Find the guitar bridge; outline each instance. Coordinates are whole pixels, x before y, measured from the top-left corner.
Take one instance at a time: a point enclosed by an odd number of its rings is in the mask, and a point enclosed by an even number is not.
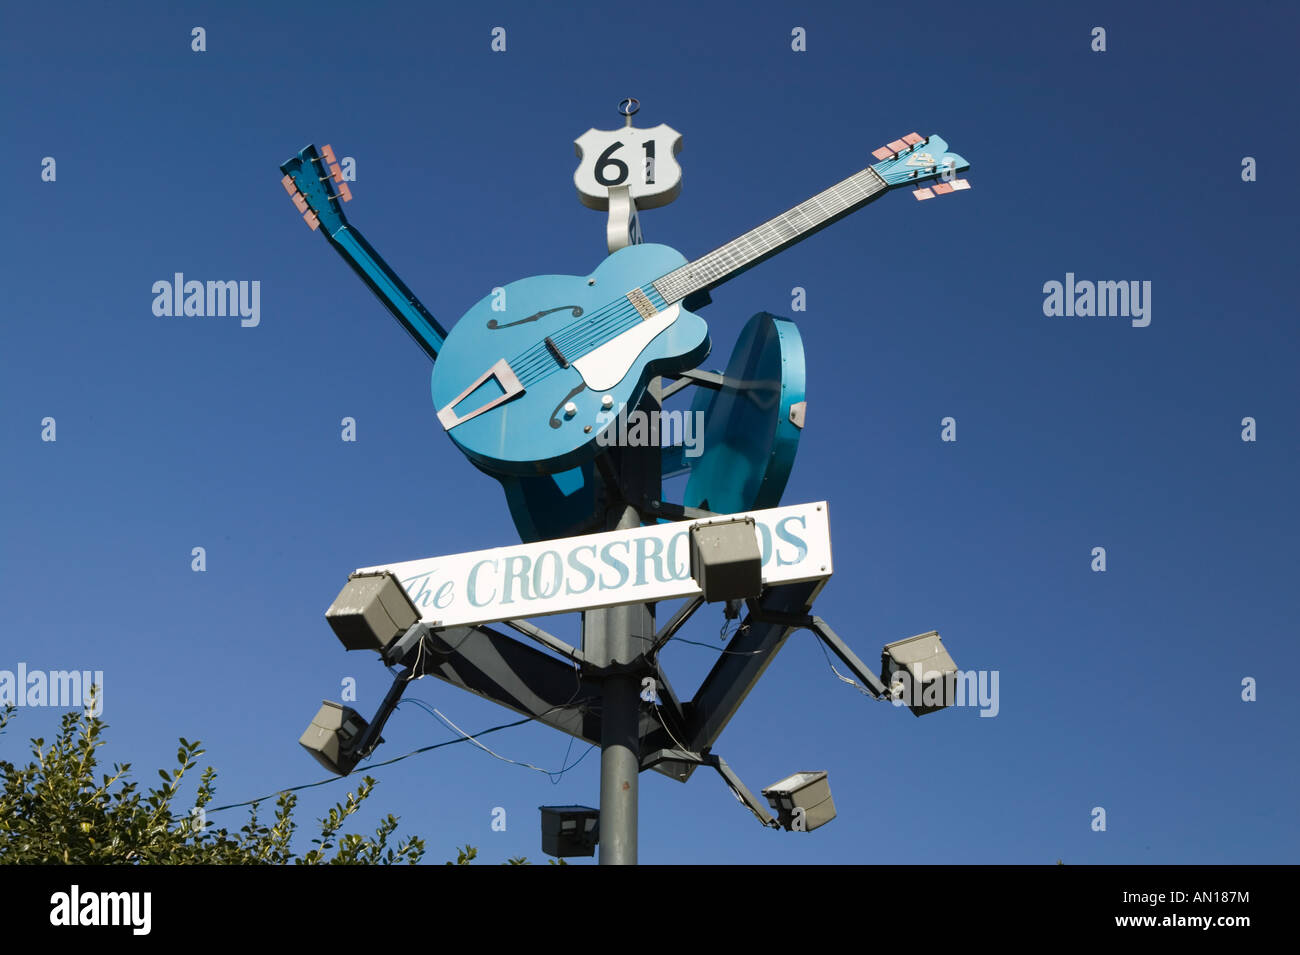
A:
[[[509,365],[506,359],[501,359],[493,365],[451,402],[437,412],[438,419],[447,431],[488,411],[521,394],[525,391],[518,377]],[[491,378],[502,389],[502,393],[479,407],[463,415],[458,414],[454,408]]]
[[[639,287],[627,293],[626,297],[645,321],[657,314],[657,310],[643,291]]]

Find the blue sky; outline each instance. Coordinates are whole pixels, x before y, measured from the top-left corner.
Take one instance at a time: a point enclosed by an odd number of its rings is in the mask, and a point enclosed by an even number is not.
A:
[[[808,424],[784,503],[829,500],[836,569],[817,609],[870,664],[883,643],[937,628],[961,669],[999,671],[999,714],[957,708],[921,719],[868,700],[835,679],[809,633],[793,635],[715,747],[754,790],[798,770],[828,769],[839,818],[812,834],[765,832],[707,771],[683,786],[651,772],[641,776],[642,863],[1253,863],[1297,860],[1297,743],[1297,369],[1294,8],[1262,4],[1241,12],[1176,4],[928,5],[761,4],[332,6],[196,5],[8,5],[0,35],[6,194],[3,373],[0,377],[1,669],[104,671],[109,761],[131,760],[143,784],[174,757],[176,736],[201,739],[219,773],[217,803],[241,801],[323,776],[296,741],[320,702],[353,676],[368,715],[391,679],[373,655],[344,653],[322,616],[352,568],[508,544],[516,539],[499,486],[472,468],[440,432],[429,401],[428,360],[284,197],[277,165],[311,141],[357,159],[349,216],[446,327],[494,286],[537,273],[588,274],[604,257],[604,217],[577,202],[572,140],[590,127],[615,128],[619,98],[640,98],[639,126],[667,123],[683,133],[681,198],[642,217],[646,236],[695,258],[872,162],[870,150],[911,130],[942,134],[971,164],[972,191],[923,204],[898,191],[720,288],[706,310],[718,368],[748,316],[763,309],[798,321],[808,361]],[[468,841],[486,862],[540,855],[537,806],[598,800],[598,753],[553,783],[465,744],[386,766],[359,830],[392,811],[440,862]],[[260,282],[260,322],[154,316],[152,284],[174,275]],[[1044,283],[1076,279],[1151,282],[1151,322],[1043,315]],[[535,724],[486,738],[497,753],[555,770],[585,748]],[[430,678],[410,691],[470,731],[515,719],[512,713]],[[377,761],[454,736],[435,718],[404,705],[389,724]],[[23,757],[28,736],[51,736],[60,712],[25,708],[0,744],[4,759]],[[688,696],[716,653],[681,643],[663,655],[675,687]],[[351,780],[304,792],[297,815],[306,824],[351,788]],[[711,608],[684,635],[715,644],[722,614]],[[207,29],[207,52],[190,51],[191,27]],[[356,418],[358,441],[340,441],[342,417]],[[207,572],[190,571],[194,546],[207,548]],[[494,26],[507,29],[506,52],[489,49]],[[807,311],[791,312],[792,287],[806,289]],[[57,442],[40,440],[44,417],[57,420]],[[792,28],[807,30],[807,51],[791,51]],[[957,419],[957,441],[939,440],[946,416]],[[1257,159],[1258,181],[1242,182],[1245,156]],[[491,831],[493,808],[507,809],[506,832]],[[42,158],[56,159],[57,180],[41,181]],[[1257,420],[1257,441],[1240,439],[1245,416]],[[1095,26],[1106,28],[1106,52],[1090,49]],[[1096,546],[1106,547],[1106,572],[1090,570]],[[238,829],[245,809],[213,819]]]

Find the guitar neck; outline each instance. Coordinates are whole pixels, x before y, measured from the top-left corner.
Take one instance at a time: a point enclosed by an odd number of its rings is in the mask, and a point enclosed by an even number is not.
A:
[[[332,233],[322,229],[331,244],[348,263],[431,359],[436,360],[447,333],[358,231],[349,225],[343,224]]]
[[[888,190],[889,186],[875,170],[868,167],[713,251],[656,280],[653,284],[668,304],[680,301],[697,292],[706,291],[717,286],[862,207]]]

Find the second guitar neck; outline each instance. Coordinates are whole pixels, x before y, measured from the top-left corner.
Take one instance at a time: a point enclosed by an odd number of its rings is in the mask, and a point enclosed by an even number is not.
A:
[[[335,248],[432,360],[436,360],[447,333],[358,231],[348,224],[344,224],[332,233],[326,232],[326,237]]]

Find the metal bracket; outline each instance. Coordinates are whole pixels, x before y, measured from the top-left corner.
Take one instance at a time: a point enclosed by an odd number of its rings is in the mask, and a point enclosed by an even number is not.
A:
[[[642,501],[635,504],[638,511],[654,519],[662,517],[677,521],[708,519],[721,516],[714,512],[692,507],[688,507],[659,500]]]
[[[392,644],[381,656],[385,665],[390,666],[401,663],[406,657],[409,652],[436,628],[436,621],[433,628],[421,621],[417,621],[404,635]]]
[[[380,735],[383,727],[394,710],[406,686],[414,675],[412,669],[408,667],[398,674],[376,713],[352,750],[357,756],[358,761],[369,756],[382,740]]]
[[[655,635],[654,641],[648,653],[652,657],[663,647],[704,603],[703,595],[698,595],[686,602]]]
[[[781,826],[721,757],[711,754],[705,754],[703,762],[715,768],[739,800],[750,809],[764,827],[777,829]]]
[[[862,683],[865,690],[877,700],[890,698],[890,692],[881,679],[874,674],[822,618],[814,615],[789,614],[763,610],[755,601],[749,601],[750,613],[757,620],[810,630],[845,664]]]
[[[642,769],[651,768],[659,763],[671,761],[713,767],[719,774],[738,800],[750,810],[764,827],[778,829],[780,825],[758,798],[752,793],[740,778],[721,757],[708,751],[697,753],[677,748],[657,750],[642,761]]]
[[[720,390],[724,384],[724,377],[721,373],[706,371],[699,369],[693,369],[679,373],[673,383],[663,388],[661,398],[665,399],[683,389],[689,385],[694,384],[714,390]]]
[[[502,624],[530,638],[544,646],[561,654],[576,663],[583,666],[587,665],[587,660],[581,651],[549,633],[522,619],[510,619],[501,621]]]

